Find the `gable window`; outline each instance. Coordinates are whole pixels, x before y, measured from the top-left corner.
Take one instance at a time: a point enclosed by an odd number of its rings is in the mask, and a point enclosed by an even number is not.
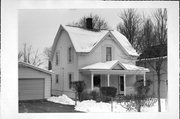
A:
[[[60,53],[56,52],[56,62],[55,60],[57,66],[59,63],[59,54]]]
[[[112,48],[110,47],[106,47],[106,61],[111,61],[112,59]]]
[[[68,50],[68,62],[71,63],[73,59],[73,54],[72,47],[69,47]]]
[[[59,83],[59,76],[60,75],[56,74],[56,83]]]
[[[70,73],[68,74],[69,84],[69,89],[73,88],[72,87],[72,77],[73,77],[72,73]]]

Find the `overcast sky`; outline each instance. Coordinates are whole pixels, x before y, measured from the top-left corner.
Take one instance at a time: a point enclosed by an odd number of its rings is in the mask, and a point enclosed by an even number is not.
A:
[[[94,14],[98,14],[98,15],[106,20],[112,29],[116,29],[117,24],[122,20],[119,17],[120,13],[125,9],[67,9],[49,10],[43,9],[45,10],[19,10],[18,25],[18,32],[19,38],[18,36],[19,41],[18,46],[19,44],[19,50],[22,49],[24,43],[28,43],[26,44],[31,45],[34,50],[40,49],[39,50],[41,53],[45,47],[49,47],[52,46],[55,36],[60,25],[61,24],[66,24],[64,25],[74,22],[72,21],[77,21],[84,16],[86,16],[90,14],[90,13]],[[138,9],[138,12],[142,14],[143,13],[146,15],[151,15],[154,9]]]

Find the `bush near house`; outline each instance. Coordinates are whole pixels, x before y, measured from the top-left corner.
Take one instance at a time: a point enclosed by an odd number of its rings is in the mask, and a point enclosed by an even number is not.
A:
[[[96,87],[92,90],[88,89],[83,91],[81,95],[81,99],[84,100],[94,100],[98,102],[101,101],[100,94],[100,89],[97,87]]]
[[[112,100],[112,98],[114,98],[116,96],[117,88],[113,87],[102,87],[100,88],[101,96],[101,100],[105,102],[108,102]]]
[[[150,107],[154,105],[157,101],[157,99],[152,97],[153,96],[149,96],[141,95],[142,96],[135,94],[137,95],[133,95],[121,96],[119,99],[119,101],[122,107],[126,108],[128,112],[129,111],[134,110],[134,111],[141,112],[143,106],[144,107]]]
[[[135,88],[137,92],[137,94],[133,95],[122,96],[118,98],[119,101],[122,107],[126,108],[129,111],[134,110],[138,112],[141,112],[142,107],[150,107],[154,105],[157,101],[157,99],[152,97],[154,96],[152,95],[153,96],[148,95],[148,93],[150,89],[150,85],[152,84],[151,80],[147,80],[146,82],[146,86],[144,86],[143,81],[144,80],[137,80],[135,84]]]
[[[138,95],[141,96],[146,95],[144,96],[148,95],[150,88],[150,87],[152,83],[153,82],[149,79],[146,80],[146,84],[144,87],[144,80],[142,79],[138,79],[140,80],[137,80],[134,86],[135,86],[135,90],[136,90]]]
[[[110,100],[116,96],[117,89],[114,87],[99,87],[101,88],[96,87],[92,90],[86,90],[82,92],[81,97],[82,100],[94,100],[98,102],[103,101],[103,102],[107,102],[112,101]]]
[[[76,99],[78,94],[78,98],[80,102],[82,99],[81,98],[81,94],[85,88],[85,82],[83,81],[75,81],[71,83],[73,84],[72,85],[76,92],[76,97],[75,95]]]

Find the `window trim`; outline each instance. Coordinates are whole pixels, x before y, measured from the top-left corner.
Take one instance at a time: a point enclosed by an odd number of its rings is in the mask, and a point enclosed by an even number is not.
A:
[[[73,78],[73,72],[69,72],[71,73],[68,73],[68,83],[69,89],[72,89],[72,84],[73,80],[72,82]],[[71,80],[70,78],[71,75]]]
[[[105,53],[106,57],[106,61],[112,61],[112,47],[110,46],[106,46],[106,54]],[[108,52],[107,48],[108,49],[110,49],[110,54],[107,54]],[[111,58],[108,57],[109,55],[110,57]]]
[[[58,50],[55,55],[55,65],[58,66],[60,62],[59,63],[59,58],[60,54]]]
[[[68,48],[67,55],[68,59],[67,57],[68,63],[73,63],[73,58],[74,56],[73,51],[73,47],[71,46],[69,47]],[[71,48],[71,53],[70,51]]]
[[[55,77],[56,80],[55,81],[56,84],[60,83],[59,82],[59,74],[56,74]]]

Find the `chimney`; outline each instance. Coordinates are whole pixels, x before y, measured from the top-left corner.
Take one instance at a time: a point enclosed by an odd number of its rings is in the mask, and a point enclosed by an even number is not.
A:
[[[86,28],[92,30],[93,29],[92,24],[92,18],[86,18]]]

